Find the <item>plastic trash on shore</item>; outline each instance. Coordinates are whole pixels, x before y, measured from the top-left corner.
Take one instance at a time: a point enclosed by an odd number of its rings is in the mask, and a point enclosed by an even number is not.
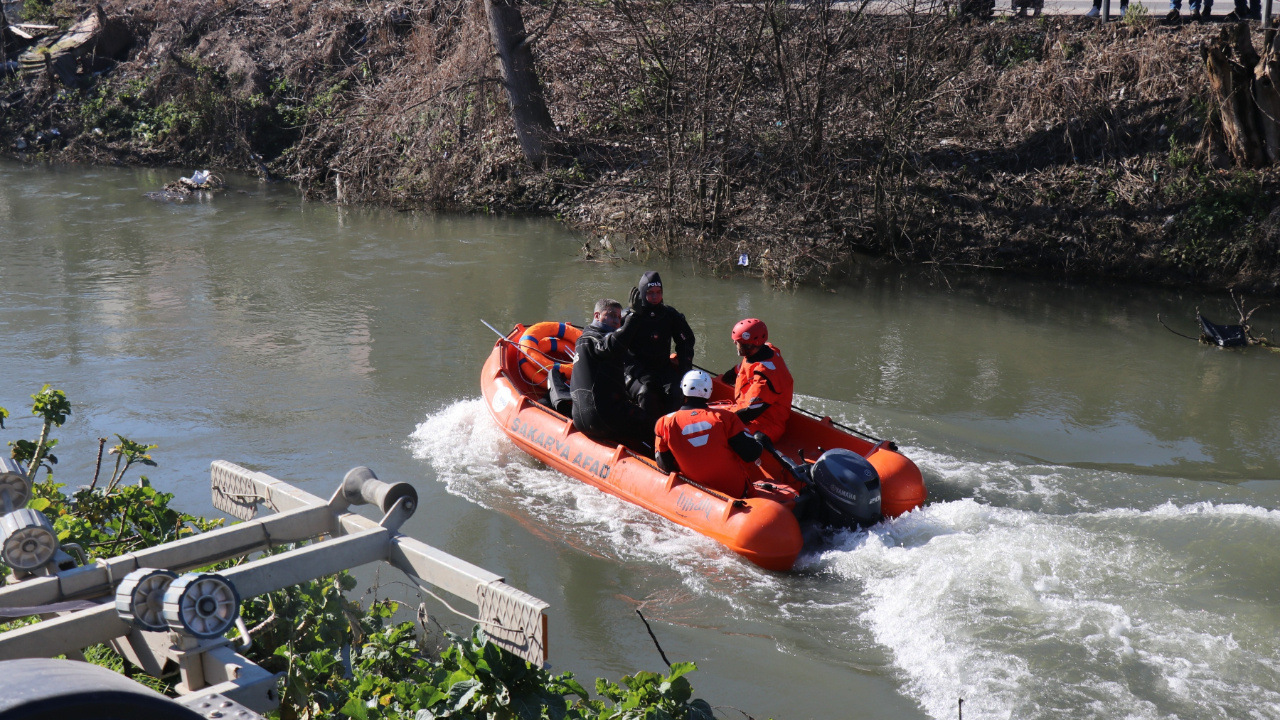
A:
[[[744,252],[739,257],[737,263],[740,266],[744,266],[744,267],[749,265],[749,259],[748,254]]]
[[[180,178],[182,182],[198,186],[202,186],[207,183],[211,176],[210,170],[197,170],[189,177]]]

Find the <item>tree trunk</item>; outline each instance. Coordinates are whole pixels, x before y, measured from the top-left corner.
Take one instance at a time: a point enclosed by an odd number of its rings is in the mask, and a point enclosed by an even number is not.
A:
[[[1280,44],[1277,44],[1277,32],[1273,27],[1264,34],[1266,49],[1255,69],[1254,96],[1261,114],[1265,140],[1272,162],[1280,162],[1280,84]]]
[[[491,36],[499,57],[504,85],[507,91],[516,133],[524,155],[528,161],[536,166],[543,166],[553,154],[555,128],[546,105],[543,90],[537,74],[518,0],[485,0],[485,8],[490,23]]]
[[[1210,93],[1217,108],[1224,142],[1227,150],[1235,164],[1246,167],[1260,167],[1280,161],[1280,96],[1275,82],[1280,81],[1280,54],[1274,29],[1266,32],[1264,54],[1260,57],[1252,45],[1248,24],[1242,22],[1222,29],[1216,42],[1201,45],[1201,54],[1209,77]]]

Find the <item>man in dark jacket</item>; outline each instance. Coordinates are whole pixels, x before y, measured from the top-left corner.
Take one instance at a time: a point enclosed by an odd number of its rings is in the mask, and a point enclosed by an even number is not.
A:
[[[594,439],[621,442],[637,450],[652,440],[654,423],[628,396],[623,366],[640,325],[636,313],[629,313],[626,320],[622,320],[622,305],[615,300],[602,299],[595,304],[591,322],[583,331],[576,344],[576,353],[570,387],[573,400],[572,417],[574,426]],[[639,289],[632,289],[631,306],[634,311],[641,307],[642,298]]]
[[[627,312],[626,319],[635,314],[638,326],[635,339],[631,345],[631,359],[626,368],[629,392],[637,404],[654,420],[678,408],[683,397],[678,387],[680,380],[692,366],[694,353],[695,337],[683,314],[663,302],[663,287],[659,272],[647,271],[642,276],[638,287],[642,297],[642,305]],[[670,358],[673,342],[677,358],[674,365]]]

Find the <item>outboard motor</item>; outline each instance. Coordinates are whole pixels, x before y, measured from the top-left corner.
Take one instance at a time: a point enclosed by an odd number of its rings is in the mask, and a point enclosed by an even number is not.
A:
[[[880,479],[876,470],[867,459],[847,449],[839,448],[825,451],[810,469],[811,485],[816,489],[819,501],[818,518],[821,523],[834,527],[849,528],[870,526],[882,519]]]

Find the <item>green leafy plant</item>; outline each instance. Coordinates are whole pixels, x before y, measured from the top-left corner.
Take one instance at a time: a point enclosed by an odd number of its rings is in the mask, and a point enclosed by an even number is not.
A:
[[[1169,145],[1168,162],[1171,168],[1176,169],[1180,169],[1190,166],[1194,160],[1192,149],[1185,145],[1180,144],[1175,137],[1171,135],[1169,139]]]
[[[1126,5],[1126,9],[1121,20],[1126,26],[1133,27],[1146,27],[1150,25],[1152,21],[1149,11],[1141,2],[1131,2]]]
[[[196,533],[209,531],[222,525],[222,519],[208,519],[184,513],[169,506],[175,495],[158,491],[144,479],[138,485],[122,486],[112,493],[84,488],[67,497],[62,491],[64,485],[49,479],[33,485],[29,507],[45,514],[50,520],[61,544],[73,543],[84,549],[90,560],[99,557],[107,558],[123,553],[181,539]]]
[[[42,419],[42,426],[38,441],[19,440],[9,442],[12,458],[27,465],[27,479],[33,482],[40,467],[44,466],[52,475],[52,465],[57,463],[57,458],[49,452],[58,442],[48,436],[52,427],[61,427],[71,413],[71,405],[62,390],[51,389],[46,383],[39,392],[31,396],[33,400],[32,414]]]
[[[426,628],[413,622],[392,622],[401,605],[389,600],[375,601],[365,608],[345,595],[357,586],[350,573],[342,573],[245,600],[240,609],[254,643],[244,654],[268,671],[282,673],[281,707],[269,715],[282,720],[348,717],[357,720],[430,720],[435,718],[509,720],[712,720],[711,706],[694,697],[687,675],[697,668],[693,663],[675,663],[667,675],[642,671],[616,683],[599,678],[594,686],[601,699],[594,699],[569,671],[555,675],[499,648],[477,624],[468,638],[443,631],[444,647],[425,643]],[[167,543],[218,528],[224,521],[188,515],[169,506],[175,495],[156,490],[145,476],[130,486],[120,482],[131,465],[157,466],[149,453],[157,446],[137,443],[118,435],[116,467],[106,488],[85,487],[68,496],[51,477],[34,484],[28,506],[49,516],[61,543],[81,546],[90,561]],[[46,420],[40,441],[32,446],[52,447],[47,430],[64,423],[71,410],[64,394],[43,387],[32,410]],[[123,672],[126,661],[104,644],[85,649],[89,661]],[[139,678],[158,692],[173,693],[175,688],[164,678]],[[0,632],[37,621],[33,617],[0,624]],[[233,560],[207,568],[213,570],[235,564]],[[294,546],[278,547],[267,554],[283,552]]]
[[[157,464],[151,457],[149,451],[159,447],[155,444],[149,445],[135,442],[116,433],[116,436],[120,442],[109,450],[109,454],[116,455],[116,460],[112,475],[104,492],[109,495],[116,487],[130,467],[135,464],[139,464],[156,468]]]

